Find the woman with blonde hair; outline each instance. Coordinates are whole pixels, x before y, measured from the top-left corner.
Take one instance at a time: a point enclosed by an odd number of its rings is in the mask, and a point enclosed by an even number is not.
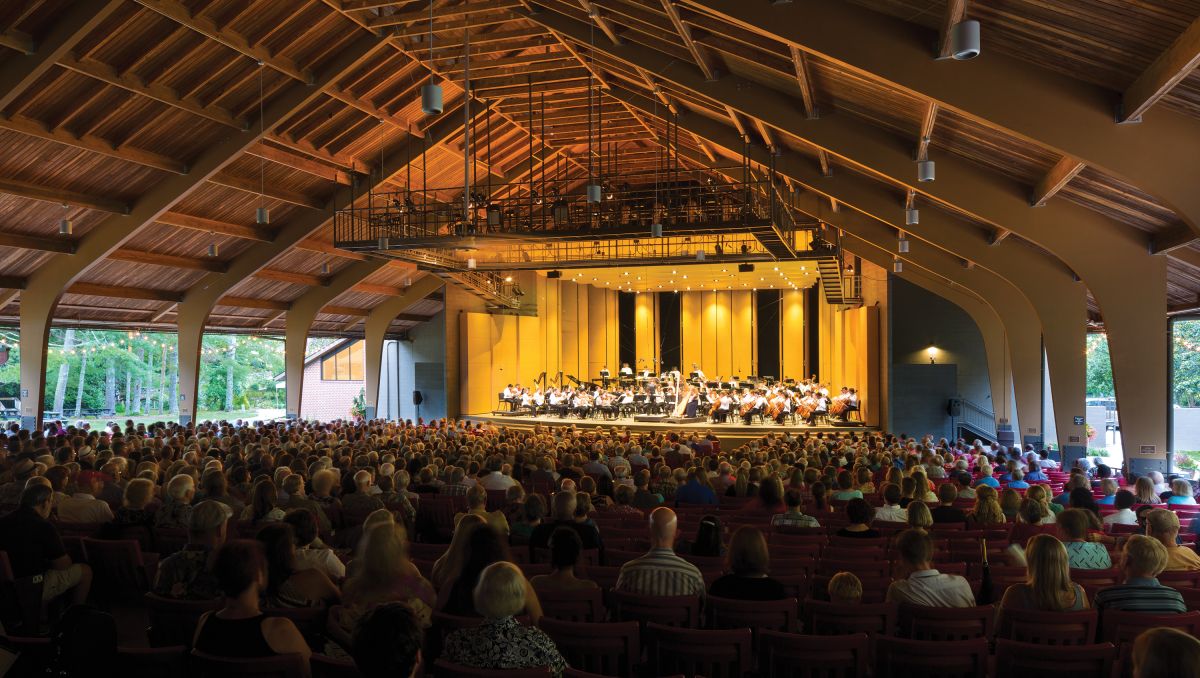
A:
[[[1016,490],[1007,488],[999,494],[999,502],[1002,510],[1005,516],[1008,521],[1015,520],[1023,497]]]
[[[909,504],[907,511],[907,522],[910,528],[927,530],[932,526],[933,522],[932,516],[928,505],[923,502],[915,501]]]
[[[408,559],[406,533],[403,526],[394,523],[376,525],[365,536],[362,556],[354,573],[345,583],[342,593],[342,607],[340,615],[331,615],[327,625],[332,637],[346,648],[350,648],[350,640],[359,619],[376,606],[393,602],[402,602],[410,608],[423,627],[429,627],[436,594],[433,588]]]
[[[467,514],[459,522],[453,533],[451,542],[444,554],[435,561],[430,572],[430,579],[434,587],[439,590],[444,584],[457,578],[460,571],[467,558],[467,545],[470,539],[470,534],[481,525],[486,525],[486,520],[475,514]]]
[[[976,501],[974,506],[967,516],[968,525],[970,529],[982,529],[1000,527],[1005,527],[1007,519],[997,497],[996,491],[988,485],[981,485],[976,488]]]
[[[1149,504],[1156,505],[1162,503],[1160,498],[1155,491],[1153,482],[1148,476],[1141,476],[1135,482],[1134,488],[1135,504]]]
[[[1051,501],[1051,494],[1045,485],[1033,485],[1026,491],[1025,498],[1039,502],[1046,509],[1047,515],[1040,524],[1048,524],[1056,522],[1056,514],[1066,509],[1061,505]]]
[[[1050,535],[1042,534],[1031,537],[1026,548],[1027,578],[1026,583],[1010,586],[1003,596],[1000,606],[1000,615],[1006,610],[1034,610],[1052,612],[1087,610],[1090,605],[1083,588],[1070,580],[1068,552],[1060,540]]]
[[[911,476],[914,482],[914,501],[933,502],[938,502],[937,495],[930,490],[930,484],[927,476],[924,470],[918,467],[913,472]]]

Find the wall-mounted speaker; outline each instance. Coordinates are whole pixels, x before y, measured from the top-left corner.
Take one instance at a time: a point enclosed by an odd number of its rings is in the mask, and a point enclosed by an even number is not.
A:
[[[422,392],[418,390],[413,390],[412,401],[414,405],[421,405],[423,402],[423,396]]]

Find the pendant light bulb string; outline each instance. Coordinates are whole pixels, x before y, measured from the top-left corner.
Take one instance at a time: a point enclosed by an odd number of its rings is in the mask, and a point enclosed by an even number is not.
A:
[[[264,61],[258,61],[259,69],[259,110],[260,132],[260,144],[265,137],[264,100],[263,72],[265,67]],[[260,157],[260,208],[265,207],[265,159]]]

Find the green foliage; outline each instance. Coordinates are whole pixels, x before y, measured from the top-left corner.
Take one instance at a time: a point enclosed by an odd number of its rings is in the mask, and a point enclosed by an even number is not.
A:
[[[360,393],[353,399],[351,408],[349,413],[350,417],[362,417],[366,415],[365,396],[365,391],[360,389]]]
[[[61,365],[68,365],[63,411],[68,417],[75,412],[80,371],[86,357],[82,409],[103,411],[107,406],[106,381],[110,366],[116,370],[115,412],[124,415],[171,413],[177,369],[177,337],[173,334],[152,334],[76,329],[74,348],[64,351],[64,330],[54,328],[51,332],[46,365],[45,408],[52,408]],[[275,386],[274,376],[284,371],[283,344],[279,339],[236,336],[231,345],[230,336],[205,336],[202,347],[199,386],[202,409],[223,410],[230,366],[233,374],[232,388],[235,406],[243,410],[278,407],[283,395]],[[2,330],[0,340],[10,346],[10,360],[0,371],[0,397],[17,397],[20,383],[18,338],[14,330]],[[136,390],[139,381],[144,389],[139,411]]]
[[[1176,406],[1194,407],[1200,404],[1200,321],[1190,320],[1173,322],[1173,329],[1173,401]]]
[[[1088,334],[1086,341],[1087,368],[1086,373],[1086,393],[1088,397],[1114,397],[1115,393],[1113,385],[1111,362],[1107,338],[1105,334]]]

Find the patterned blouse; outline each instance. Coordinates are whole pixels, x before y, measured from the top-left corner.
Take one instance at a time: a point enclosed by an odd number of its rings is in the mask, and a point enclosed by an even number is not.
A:
[[[164,528],[189,528],[193,506],[173,499],[169,499],[154,513],[155,527]]]
[[[446,637],[444,654],[449,661],[469,667],[488,669],[518,669],[548,666],[556,677],[568,666],[551,638],[539,629],[519,624],[512,616],[499,619],[487,619],[480,627],[459,629]]]
[[[1096,542],[1069,542],[1065,544],[1068,554],[1070,567],[1076,569],[1108,569],[1112,567],[1110,555],[1104,545]]]

